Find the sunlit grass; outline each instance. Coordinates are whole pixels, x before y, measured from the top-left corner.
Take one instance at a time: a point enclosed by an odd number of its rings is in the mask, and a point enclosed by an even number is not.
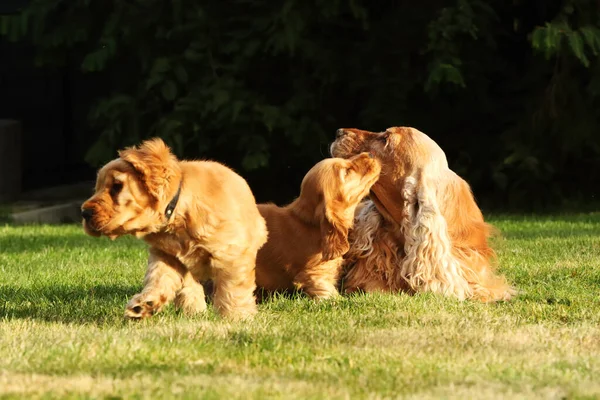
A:
[[[132,239],[107,240],[85,237],[78,226],[48,227],[0,227],[0,397],[189,398],[376,398],[380,397],[447,398],[592,398],[600,395],[600,214],[582,214],[552,218],[500,216],[491,219],[503,235],[495,240],[501,269],[522,293],[512,302],[489,305],[456,301],[429,295],[357,295],[317,304],[301,296],[289,297],[277,296],[260,305],[260,314],[251,322],[228,323],[210,311],[206,316],[191,318],[180,315],[171,308],[149,320],[133,324],[122,319],[124,303],[140,288],[146,260],[145,244]]]

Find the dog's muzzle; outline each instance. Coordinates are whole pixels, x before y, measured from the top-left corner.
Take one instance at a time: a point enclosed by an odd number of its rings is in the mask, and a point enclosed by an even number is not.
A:
[[[87,222],[88,222],[93,218],[94,214],[94,210],[91,208],[83,208],[81,211],[81,217]]]

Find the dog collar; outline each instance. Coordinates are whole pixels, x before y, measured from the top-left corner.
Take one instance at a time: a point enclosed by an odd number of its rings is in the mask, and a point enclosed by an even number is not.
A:
[[[171,201],[168,204],[165,210],[165,214],[167,218],[167,220],[169,220],[173,214],[175,208],[178,202],[180,196],[182,185],[182,180],[179,185],[178,189],[175,195]]]

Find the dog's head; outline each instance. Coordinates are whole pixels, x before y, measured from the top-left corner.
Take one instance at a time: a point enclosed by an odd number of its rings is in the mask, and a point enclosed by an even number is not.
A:
[[[416,129],[408,127],[391,127],[382,132],[373,132],[357,129],[342,128],[337,130],[336,139],[331,146],[331,154],[335,157],[347,158],[362,152],[370,152],[382,163],[382,174],[398,176],[408,176],[419,170],[426,168],[430,169],[435,168],[444,169],[448,168],[446,156],[438,144],[425,134]]]
[[[347,158],[364,151],[370,152],[381,162],[382,170],[380,178],[371,191],[371,197],[382,214],[392,221],[398,222],[404,217],[402,208],[404,196],[405,181],[409,176],[420,182],[426,178],[440,181],[439,188],[445,186],[444,180],[453,179],[449,172],[446,156],[440,146],[425,134],[416,129],[408,127],[391,127],[382,132],[373,132],[357,129],[338,129],[336,133],[336,139],[332,144],[330,149],[332,156]]]
[[[132,147],[119,151],[119,158],[109,162],[98,173],[94,195],[82,204],[83,227],[86,233],[92,236],[104,235],[113,238],[127,234],[142,235],[155,232],[166,223],[169,217],[167,207],[179,191],[181,179],[181,172],[177,159],[161,139],[153,139],[144,142],[138,147]]]
[[[348,159],[336,158],[325,159],[314,166],[303,179],[300,197],[314,199],[318,202],[315,207],[316,217],[320,222],[324,259],[332,259],[341,256],[349,250],[348,238],[348,231],[352,226],[355,210],[359,202],[368,194],[371,187],[377,180],[381,169],[380,163],[371,154],[364,152]]]

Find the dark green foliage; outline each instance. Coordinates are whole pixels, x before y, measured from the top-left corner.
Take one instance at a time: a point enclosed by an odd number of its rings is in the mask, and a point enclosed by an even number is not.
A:
[[[428,133],[446,149],[452,167],[469,181],[480,199],[496,207],[559,205],[562,199],[590,201],[600,170],[600,144],[598,115],[600,31],[598,1],[457,0],[419,3],[396,0],[231,1],[163,0],[34,0],[18,15],[0,17],[0,33],[15,41],[27,39],[37,47],[39,65],[75,64],[106,82],[106,94],[90,109],[90,122],[98,136],[86,159],[96,166],[113,157],[116,149],[154,135],[164,137],[179,156],[217,158],[245,172],[265,198],[278,198],[273,183],[294,181],[293,190],[278,199],[294,194],[300,178],[314,162],[325,156],[335,128],[354,126],[377,131],[393,125],[412,125]]]

